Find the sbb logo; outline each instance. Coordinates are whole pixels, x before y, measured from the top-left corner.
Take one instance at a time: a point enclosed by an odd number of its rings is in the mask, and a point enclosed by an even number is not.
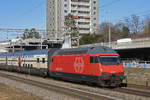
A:
[[[84,70],[84,61],[82,57],[76,57],[75,59],[74,66],[75,72],[80,73],[82,73]]]

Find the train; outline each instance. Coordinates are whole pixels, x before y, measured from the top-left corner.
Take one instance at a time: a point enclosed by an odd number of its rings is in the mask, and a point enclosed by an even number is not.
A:
[[[11,53],[1,53],[0,56],[0,69],[3,70],[18,72],[22,73],[35,75],[39,75],[43,77],[47,77],[66,80],[76,82],[95,84],[99,86],[112,86],[119,87],[122,82],[125,78],[123,66],[121,62],[120,57],[115,51],[108,47],[102,46],[97,46],[93,47],[89,47],[71,48],[65,49],[55,48],[51,48],[47,50],[24,51],[23,51]]]

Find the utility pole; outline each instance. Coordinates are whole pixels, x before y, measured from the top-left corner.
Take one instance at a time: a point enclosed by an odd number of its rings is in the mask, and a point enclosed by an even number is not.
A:
[[[58,0],[54,0],[56,1],[55,4],[56,2],[55,10],[56,8],[55,14],[56,12],[56,27],[55,25],[56,29],[56,33],[55,38],[56,40],[58,36]]]
[[[111,47],[111,27],[109,22],[109,47]]]
[[[109,21],[109,47],[111,47],[111,16],[108,14],[112,13],[108,11],[105,13],[109,15],[109,19],[108,17]]]

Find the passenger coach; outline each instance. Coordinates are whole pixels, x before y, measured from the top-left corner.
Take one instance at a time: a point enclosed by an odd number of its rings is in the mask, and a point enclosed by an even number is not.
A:
[[[6,53],[0,54],[0,69],[4,69],[10,71],[20,72],[25,73],[38,75],[45,76],[47,75],[47,61],[48,63],[47,59],[48,50],[40,50],[36,51],[28,51],[20,52],[10,53]]]

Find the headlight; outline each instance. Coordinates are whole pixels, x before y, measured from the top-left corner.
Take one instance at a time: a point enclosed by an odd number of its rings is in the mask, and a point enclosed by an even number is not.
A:
[[[111,74],[106,72],[104,72],[103,71],[102,76],[111,76]]]
[[[124,72],[120,72],[120,73],[117,74],[119,75],[124,75]]]
[[[108,75],[105,71],[104,73],[103,71],[102,76],[107,76]]]

